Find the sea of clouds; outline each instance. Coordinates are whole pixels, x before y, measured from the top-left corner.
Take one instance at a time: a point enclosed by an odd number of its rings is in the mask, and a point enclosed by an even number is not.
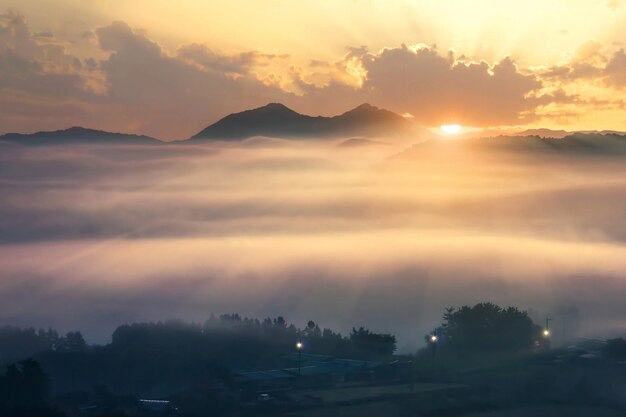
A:
[[[299,326],[311,318],[322,326],[347,331],[354,325],[397,334],[403,352],[419,347],[425,334],[438,323],[446,307],[488,301],[529,309],[539,323],[549,314],[559,323],[559,312],[577,310],[577,318],[563,318],[563,333],[567,339],[579,335],[612,335],[626,332],[626,165],[621,157],[541,157],[500,152],[496,154],[459,149],[448,153],[375,144],[349,147],[327,142],[294,142],[258,139],[235,144],[97,145],[20,146],[2,145],[0,159],[0,324],[44,326],[83,331],[90,342],[106,342],[115,326],[126,322],[175,318],[202,321],[210,315],[233,312],[258,317],[282,315]]]

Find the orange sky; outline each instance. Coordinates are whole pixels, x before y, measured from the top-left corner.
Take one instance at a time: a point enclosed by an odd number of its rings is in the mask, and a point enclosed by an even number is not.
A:
[[[598,2],[575,0],[510,2],[491,0],[301,0],[216,1],[114,0],[4,0],[0,24],[0,132],[61,129],[74,125],[147,134],[164,139],[186,138],[226,114],[274,101],[283,102],[296,110],[311,114],[337,114],[366,101],[411,116],[426,127],[453,123],[476,127],[535,127],[626,130],[626,108],[622,99],[626,82],[626,55],[624,51],[626,4],[621,0]]]

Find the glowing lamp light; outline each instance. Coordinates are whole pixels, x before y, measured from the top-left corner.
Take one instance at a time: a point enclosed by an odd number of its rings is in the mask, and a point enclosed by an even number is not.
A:
[[[302,342],[297,342],[295,346],[297,350],[302,350],[304,346]]]
[[[436,343],[438,341],[438,337],[437,335],[433,335],[430,337],[430,341],[433,343]]]
[[[550,331],[547,329],[546,328],[543,332],[543,336],[545,337],[549,337],[550,335]]]

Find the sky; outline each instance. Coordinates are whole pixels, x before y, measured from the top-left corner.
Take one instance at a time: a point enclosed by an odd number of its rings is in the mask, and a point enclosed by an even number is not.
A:
[[[0,133],[61,129],[77,125],[105,130],[145,134],[166,140],[187,138],[227,114],[279,101],[304,114],[336,115],[365,102],[403,114],[426,127],[453,124],[479,128],[542,127],[571,130],[626,130],[626,108],[623,97],[626,81],[626,27],[626,4],[621,0],[592,1],[584,0],[527,1],[465,0],[239,0],[225,1],[186,0],[174,2],[166,0],[1,0],[0,9]]]

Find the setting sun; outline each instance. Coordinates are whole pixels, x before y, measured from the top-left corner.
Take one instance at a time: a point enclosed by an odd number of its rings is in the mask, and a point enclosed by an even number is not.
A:
[[[444,125],[440,126],[441,131],[445,134],[448,135],[453,135],[459,133],[461,129],[461,126],[456,124],[451,124],[449,125]]]

